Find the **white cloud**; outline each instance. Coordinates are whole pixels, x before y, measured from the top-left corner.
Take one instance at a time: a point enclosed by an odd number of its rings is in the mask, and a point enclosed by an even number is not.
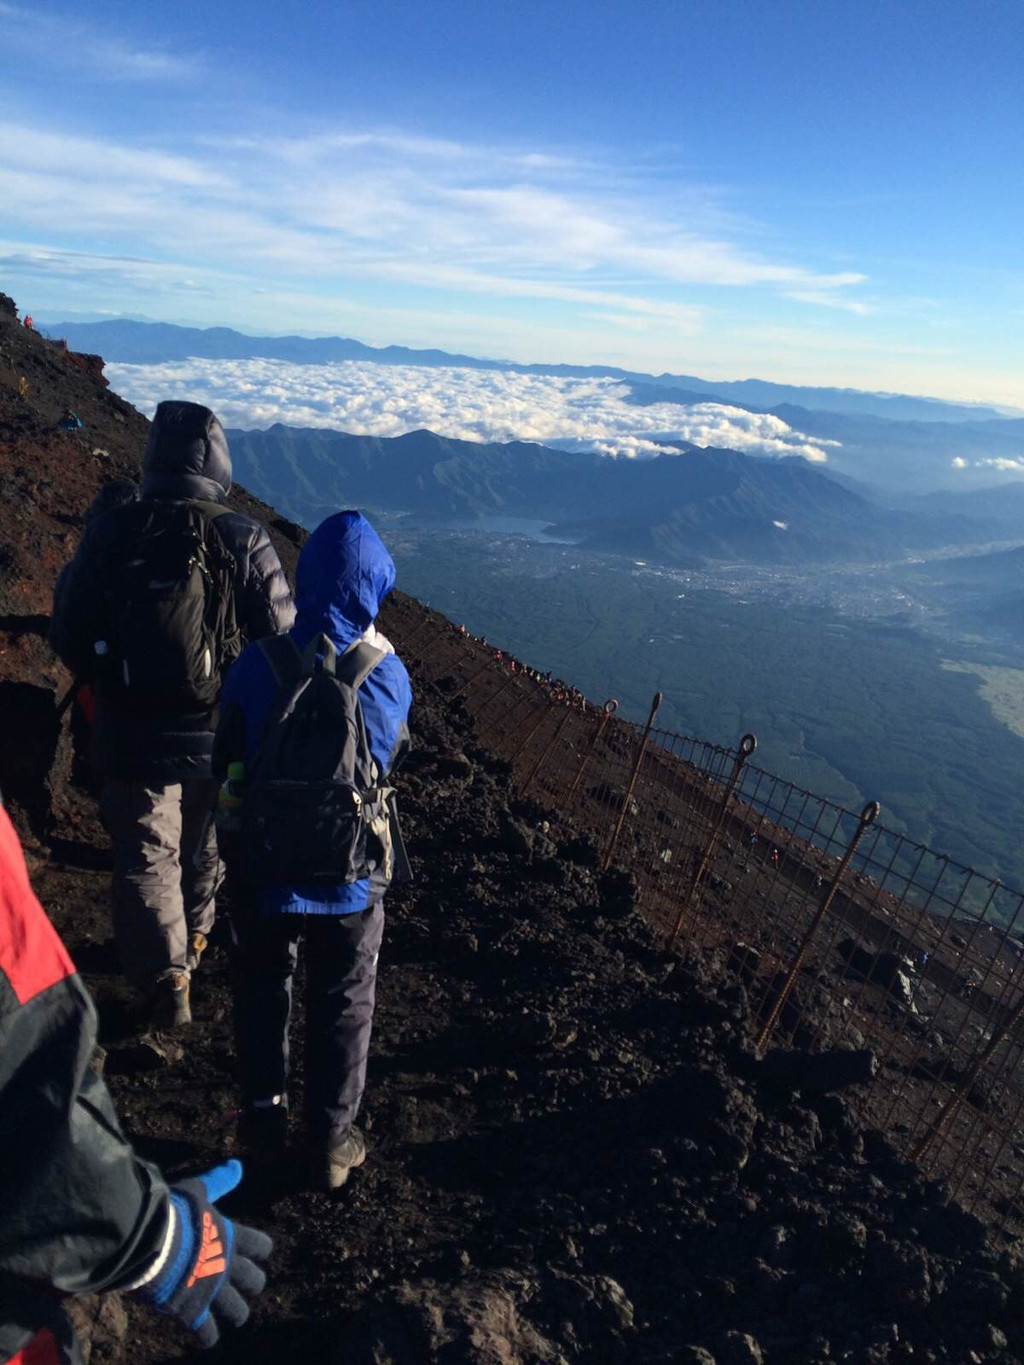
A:
[[[57,176],[77,182],[88,180],[117,183],[120,191],[125,181],[131,186],[140,182],[151,189],[154,182],[161,185],[234,191],[234,184],[218,172],[188,157],[133,147],[109,140],[48,132],[23,124],[0,120],[0,163],[7,172],[32,172],[41,186],[44,176]],[[31,182],[26,182],[23,192],[31,192]]]
[[[864,302],[847,298],[835,292],[821,289],[799,289],[789,291],[787,296],[795,300],[818,306],[836,308],[860,316],[871,314],[872,308]]]
[[[776,528],[784,531],[789,529],[789,524],[787,521],[777,520],[773,520],[772,525]]]
[[[956,469],[963,469],[968,467],[969,462],[965,457],[953,457],[952,463],[952,467]]]
[[[821,291],[862,283],[866,277],[854,271],[824,276],[800,267],[762,260],[723,241],[710,241],[662,220],[648,207],[624,204],[609,206],[544,187],[517,184],[499,188],[459,188],[446,191],[444,197],[461,217],[468,210],[482,236],[511,237],[534,257],[579,271],[604,266],[623,267],[677,283],[733,286],[789,283]]]
[[[265,428],[277,422],[390,437],[425,426],[448,437],[486,441],[526,440],[635,458],[650,457],[663,449],[663,441],[682,440],[698,445],[726,447],[757,455],[800,456],[820,464],[838,443],[806,437],[772,414],[752,413],[720,403],[633,405],[626,386],[610,378],[567,378],[455,367],[389,366],[368,362],[304,365],[268,360],[222,361],[204,359],[154,365],[109,364],[106,371],[115,389],[150,414],[163,398],[182,398],[205,403],[216,410],[226,425]]]
[[[540,280],[497,276],[456,266],[431,266],[407,262],[390,262],[378,267],[378,273],[387,278],[436,287],[442,285],[454,290],[505,297],[524,297],[541,298],[621,309],[630,317],[614,319],[620,324],[636,325],[636,315],[676,323],[692,335],[699,330],[703,310],[695,305],[685,305],[579,285]],[[614,318],[614,314],[602,313],[591,316],[610,320]]]
[[[605,440],[593,439],[571,442],[561,439],[558,444],[563,448],[570,445],[593,450],[598,453],[620,458],[650,458],[663,454],[671,454],[676,455],[680,453],[676,448],[647,438],[627,435],[618,435]]]
[[[1024,457],[1019,458],[995,457],[972,461],[975,468],[990,468],[1000,472],[1024,472]],[[953,464],[959,468],[965,467],[962,463],[958,465],[955,459]]]
[[[444,299],[453,317],[465,306],[464,294],[500,298],[510,314],[537,302],[561,305],[562,322],[581,318],[607,336],[652,330],[642,320],[661,321],[663,349],[700,333],[708,306],[687,296],[690,288],[758,289],[834,302],[865,279],[859,272],[824,273],[803,264],[767,258],[714,232],[699,190],[692,191],[692,205],[665,205],[660,190],[637,182],[621,188],[616,176],[545,151],[419,137],[398,131],[343,128],[306,138],[202,137],[165,147],[64,132],[10,119],[0,125],[0,195],[9,236],[14,228],[51,253],[77,248],[89,232],[111,252],[149,258],[185,274],[219,275],[221,297],[237,299],[241,272],[278,292],[315,289],[325,301],[377,285]]]
[[[6,51],[44,59],[48,68],[73,67],[79,76],[84,70],[95,78],[134,81],[168,80],[178,82],[196,77],[203,70],[204,62],[199,54],[170,53],[159,48],[134,46],[91,27],[83,21],[10,4],[0,0],[0,34]]]

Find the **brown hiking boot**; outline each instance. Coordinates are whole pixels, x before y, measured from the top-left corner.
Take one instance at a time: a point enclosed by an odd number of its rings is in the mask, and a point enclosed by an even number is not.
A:
[[[364,1163],[366,1156],[365,1140],[361,1131],[352,1124],[347,1130],[329,1139],[326,1151],[326,1188],[330,1191],[341,1188],[347,1181],[350,1171]]]
[[[156,1030],[170,1030],[189,1025],[192,1021],[189,996],[190,985],[187,973],[174,973],[157,981],[148,998],[147,1007],[149,1027]]]
[[[208,946],[208,937],[200,931],[195,931],[191,936],[186,960],[186,964],[190,971],[195,971],[198,967],[203,954]]]

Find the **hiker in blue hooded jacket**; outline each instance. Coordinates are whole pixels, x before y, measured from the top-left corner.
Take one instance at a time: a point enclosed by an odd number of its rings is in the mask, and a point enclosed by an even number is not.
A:
[[[242,1097],[238,1139],[256,1160],[267,1163],[283,1153],[287,1134],[288,1025],[299,938],[307,942],[306,1106],[309,1138],[320,1184],[336,1190],[365,1158],[365,1141],[355,1123],[364,1090],[375,997],[377,962],[384,924],[383,898],[394,867],[390,857],[367,876],[330,882],[318,876],[277,882],[253,875],[252,846],[232,849],[231,838],[221,841],[234,886],[232,925],[236,943],[234,985],[236,1040]],[[355,690],[377,779],[384,785],[409,748],[407,719],[413,695],[406,668],[374,624],[381,603],[396,580],[394,563],[370,522],[357,511],[331,515],[312,533],[297,562],[296,621],[288,635],[247,648],[232,667],[225,684],[213,759],[214,774],[223,779],[234,762],[246,764],[245,800],[254,800],[248,778],[265,762],[268,732],[280,723],[289,686],[288,666],[300,671],[302,658],[315,657],[320,667],[325,646],[336,651],[340,674],[347,653],[362,650],[376,663]],[[333,736],[321,736],[326,749]]]

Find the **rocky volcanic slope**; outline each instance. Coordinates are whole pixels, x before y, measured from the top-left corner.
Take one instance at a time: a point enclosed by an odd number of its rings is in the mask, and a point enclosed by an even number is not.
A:
[[[92,1359],[147,1365],[168,1359],[508,1365],[569,1361],[776,1363],[1022,1360],[1024,1257],[989,1247],[980,1223],[946,1203],[942,1188],[897,1159],[881,1136],[858,1128],[841,1096],[793,1092],[752,1056],[742,987],[712,984],[657,949],[621,872],[597,875],[595,847],[583,837],[554,844],[540,827],[550,814],[511,792],[508,767],[477,746],[466,712],[421,680],[413,721],[417,750],[403,779],[403,809],[417,880],[391,895],[366,1116],[372,1157],[338,1200],[300,1191],[284,1172],[276,1185],[244,1188],[231,1207],[275,1235],[272,1279],[249,1328],[211,1356],[194,1352],[185,1336],[143,1312],[108,1310]],[[100,1002],[110,1083],[129,1132],[171,1175],[203,1167],[230,1149],[234,1105],[226,954],[218,945],[195,981],[196,1022],[183,1057],[159,1062],[120,1029],[124,996],[108,944],[105,857],[88,794],[70,783],[70,746],[63,733],[42,733],[66,679],[42,643],[52,576],[75,540],[83,508],[103,478],[135,470],[146,423],[77,362],[0,315],[0,700],[4,717],[0,771],[28,840],[36,885]],[[51,430],[66,405],[86,422],[81,438]],[[276,527],[292,560],[299,536]],[[273,514],[239,494],[240,504],[272,521]]]

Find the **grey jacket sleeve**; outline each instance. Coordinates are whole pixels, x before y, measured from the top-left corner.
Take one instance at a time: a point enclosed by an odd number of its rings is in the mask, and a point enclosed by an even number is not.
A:
[[[247,643],[288,630],[294,622],[295,610],[289,586],[277,554],[264,527],[242,514],[232,514],[219,519],[217,526],[238,564],[236,611],[238,624]]]

